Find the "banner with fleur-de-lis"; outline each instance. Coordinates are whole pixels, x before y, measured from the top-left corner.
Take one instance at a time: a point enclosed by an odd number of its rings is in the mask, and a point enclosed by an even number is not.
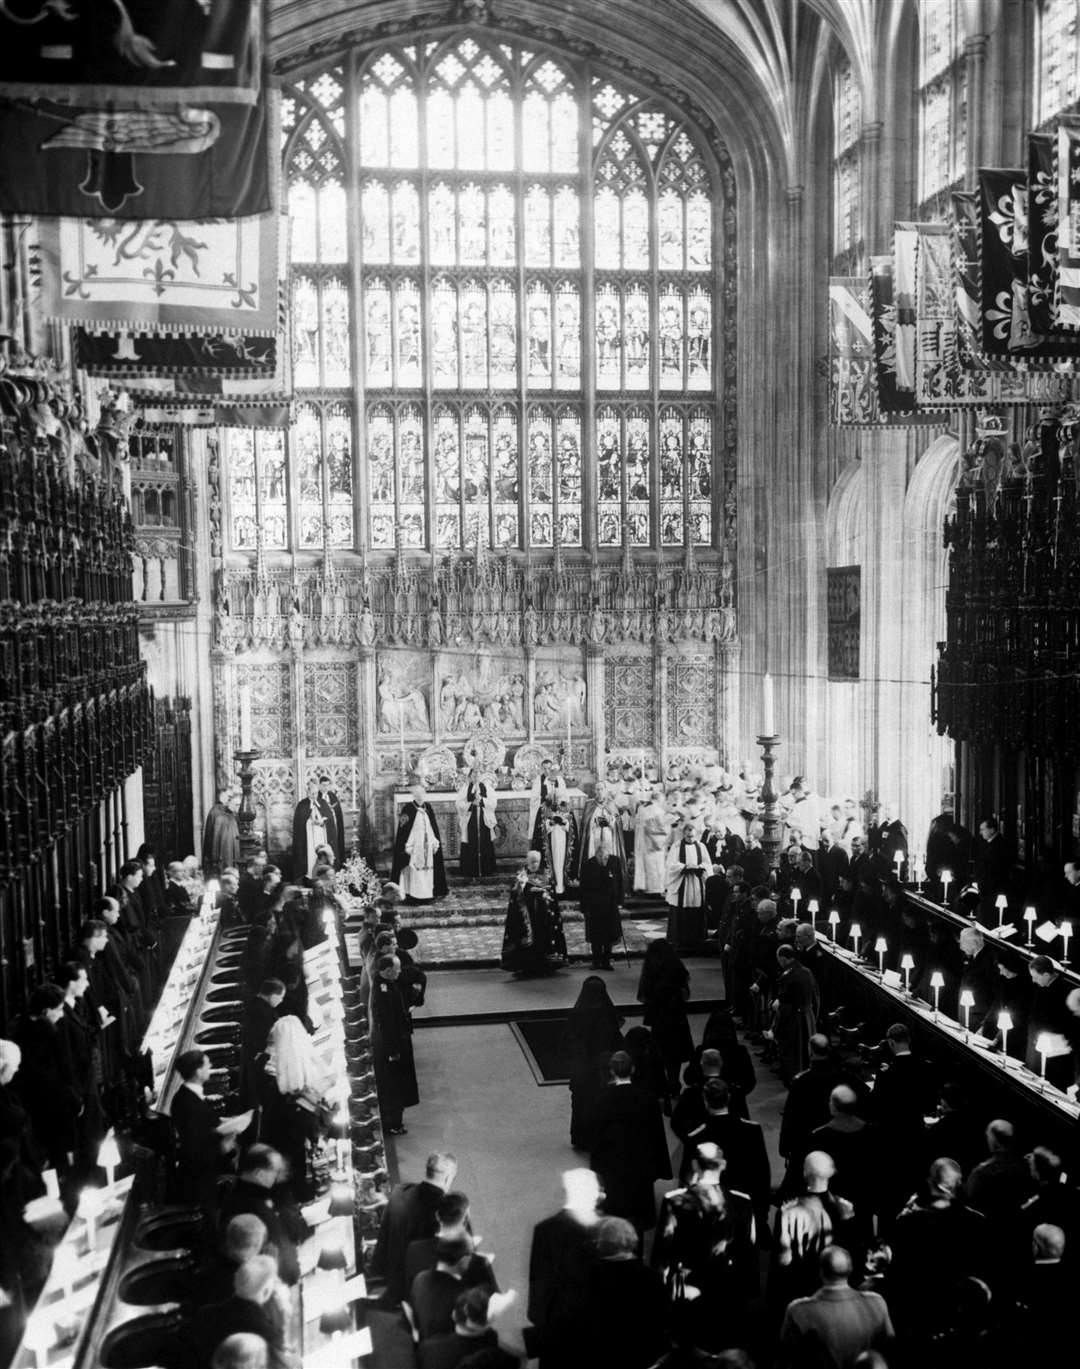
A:
[[[1058,250],[1059,260],[1052,319],[1057,327],[1072,330],[1080,329],[1080,121],[1065,119],[1058,128],[1057,163]]]

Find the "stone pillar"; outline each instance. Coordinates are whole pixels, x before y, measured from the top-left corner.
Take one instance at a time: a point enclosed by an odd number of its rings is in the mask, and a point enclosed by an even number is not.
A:
[[[604,707],[605,649],[602,644],[588,643],[586,649],[587,721],[591,724],[594,749],[592,767],[597,779],[605,770],[605,756],[607,744],[605,711]]]
[[[1001,89],[998,83],[987,84],[986,74],[988,37],[985,33],[966,37],[964,44],[967,119],[966,138],[966,168],[965,185],[974,189],[974,172],[979,166],[1000,166],[1001,140]]]
[[[358,810],[357,821],[358,837],[362,848],[372,857],[382,847],[389,844],[391,833],[378,831],[374,800],[377,761],[375,743],[377,687],[376,666],[376,653],[373,647],[361,645],[358,649],[358,684],[357,695],[358,717]]]

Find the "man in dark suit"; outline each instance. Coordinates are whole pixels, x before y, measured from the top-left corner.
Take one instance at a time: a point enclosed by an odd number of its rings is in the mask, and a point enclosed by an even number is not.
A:
[[[936,1081],[932,1067],[912,1054],[910,1032],[906,1025],[899,1023],[888,1028],[886,1035],[890,1058],[879,1070],[871,1099],[870,1119],[878,1125],[883,1151],[881,1198],[881,1216],[887,1224],[913,1190],[919,1176],[925,1133],[925,1117],[933,1114],[937,1098]]]
[[[702,1090],[705,1112],[703,1122],[687,1136],[680,1171],[680,1182],[687,1183],[693,1175],[697,1146],[706,1143],[714,1143],[723,1155],[725,1163],[724,1175],[727,1186],[750,1197],[756,1223],[763,1230],[767,1221],[771,1192],[771,1172],[763,1131],[759,1124],[731,1115],[729,1088],[723,1079],[713,1078],[705,1081]]]
[[[438,1229],[437,1209],[442,1197],[450,1190],[457,1173],[457,1160],[452,1154],[435,1152],[428,1157],[424,1179],[418,1183],[398,1185],[392,1192],[384,1211],[370,1266],[372,1275],[386,1281],[384,1300],[397,1305],[409,1291],[405,1281],[407,1251],[411,1241],[433,1237]]]
[[[989,1156],[973,1168],[967,1179],[965,1191],[968,1204],[989,1219],[1001,1223],[1014,1221],[1024,1202],[1033,1195],[1035,1185],[1027,1158],[1017,1149],[1013,1124],[1006,1119],[995,1119],[987,1125],[985,1137]]]
[[[97,1151],[107,1129],[97,1082],[100,1063],[98,1040],[99,1024],[96,1012],[87,1008],[85,1000],[89,987],[88,973],[80,962],[68,961],[61,965],[55,975],[57,985],[64,993],[64,1010],[56,1025],[57,1036],[65,1061],[70,1063],[70,1071],[81,1105],[76,1122],[76,1142],[72,1180],[85,1179],[96,1164]]]
[[[342,808],[338,796],[331,786],[331,778],[323,773],[319,778],[319,797],[324,807],[332,815],[333,821],[332,825],[328,824],[327,838],[335,854],[335,865],[340,867],[345,859],[346,843],[345,823]]]
[[[258,1059],[265,1051],[270,1032],[278,1018],[286,995],[286,986],[279,978],[268,978],[262,982],[258,992],[246,1005],[242,1022],[242,1065],[240,1089],[244,1106],[255,1106],[257,1101]]]
[[[443,1195],[436,1210],[437,1228],[435,1236],[411,1241],[406,1252],[405,1271],[405,1286],[411,1289],[416,1276],[425,1270],[434,1268],[437,1262],[439,1241],[455,1240],[461,1236],[472,1237],[469,1215],[469,1200],[464,1193],[452,1191]],[[475,1250],[463,1276],[463,1283],[466,1288],[482,1285],[496,1292],[498,1285],[489,1259]]]
[[[263,887],[263,872],[266,866],[265,853],[257,852],[249,858],[240,874],[239,887],[237,896],[242,920],[250,925],[261,908]]]
[[[274,1259],[269,1255],[255,1255],[239,1267],[234,1275],[232,1295],[220,1302],[209,1304],[197,1309],[190,1325],[194,1364],[209,1365],[215,1349],[229,1336],[244,1333],[259,1336],[266,1342],[274,1369],[281,1369],[289,1361],[285,1359],[284,1326],[282,1320],[271,1312],[268,1306],[277,1282],[277,1271]]]
[[[502,1348],[499,1344],[497,1333],[488,1323],[489,1290],[482,1288],[471,1288],[459,1293],[453,1309],[453,1330],[445,1334],[433,1336],[420,1344],[418,1354],[419,1369],[458,1369],[459,1365],[475,1366],[479,1369],[516,1369],[520,1362],[519,1357]]]
[[[814,1033],[809,1042],[810,1059],[808,1067],[792,1079],[784,1106],[779,1137],[779,1153],[793,1162],[797,1175],[801,1180],[801,1160],[810,1148],[808,1141],[811,1132],[817,1127],[826,1124],[830,1118],[829,1099],[834,1088],[841,1083],[855,1088],[861,1102],[865,1104],[867,1090],[850,1072],[844,1069],[833,1056],[827,1036]]]
[[[959,945],[964,958],[960,984],[961,992],[966,990],[972,992],[974,1003],[969,1010],[969,1028],[973,1033],[980,1030],[997,997],[999,979],[996,956],[987,944],[985,936],[977,927],[967,927],[959,933]]]
[[[632,1223],[618,1217],[605,1217],[597,1224],[595,1242],[597,1258],[589,1274],[585,1292],[585,1305],[580,1342],[583,1353],[580,1363],[590,1366],[617,1366],[621,1369],[649,1369],[669,1345],[666,1329],[670,1311],[659,1271],[645,1266],[635,1254],[638,1238]]]
[[[1071,986],[1061,973],[1060,966],[1047,955],[1035,955],[1027,967],[1034,986],[1028,1022],[1026,1061],[1028,1069],[1037,1074],[1042,1073],[1042,1058],[1037,1048],[1039,1038],[1044,1034],[1069,1042],[1077,1022],[1066,1005]],[[1074,1063],[1071,1053],[1048,1056],[1045,1068],[1046,1079],[1054,1086],[1063,1090],[1073,1083]]]
[[[200,1049],[184,1051],[177,1059],[176,1067],[182,1081],[173,1098],[170,1113],[176,1137],[175,1170],[176,1201],[186,1205],[198,1206],[211,1215],[216,1214],[218,1203],[218,1177],[221,1166],[222,1150],[217,1117],[205,1099],[204,1088],[211,1072],[209,1056]]]
[[[222,1209],[222,1225],[226,1226],[232,1217],[241,1213],[249,1213],[258,1217],[266,1227],[268,1248],[276,1252],[279,1276],[288,1285],[298,1284],[300,1275],[297,1245],[311,1233],[299,1210],[284,1194],[281,1185],[285,1177],[286,1165],[281,1154],[268,1145],[260,1143],[248,1148],[242,1157],[237,1180]]]
[[[454,1328],[453,1312],[459,1296],[467,1287],[465,1277],[474,1257],[474,1242],[467,1233],[461,1232],[458,1236],[437,1240],[435,1265],[418,1273],[412,1283],[407,1300],[413,1326],[420,1341],[451,1332]]]
[[[64,1175],[72,1164],[76,1147],[77,1121],[83,1103],[73,1074],[70,1054],[57,1029],[65,1011],[65,992],[55,984],[45,984],[32,991],[28,999],[26,1014],[17,1021],[12,1036],[23,1054],[14,1082],[14,1089],[24,1102],[34,1129],[35,1137],[60,1175]]]
[[[672,1173],[660,1105],[656,1097],[633,1082],[633,1063],[627,1052],[616,1051],[609,1062],[610,1082],[597,1099],[590,1164],[597,1173],[606,1196],[605,1207],[608,1214],[625,1218],[640,1232],[650,1229],[656,1221],[654,1186],[655,1180],[670,1178]]]
[[[1008,892],[1012,864],[1005,840],[1001,833],[997,819],[989,815],[981,821],[979,827],[979,838],[975,845],[972,867],[973,879],[978,886],[980,895],[980,906],[984,911],[993,910],[997,894]]]
[[[937,1120],[927,1127],[923,1153],[927,1167],[938,1156],[948,1156],[956,1161],[965,1175],[985,1156],[985,1115],[976,1110],[962,1087],[951,1080],[942,1085]]]
[[[528,1317],[534,1329],[527,1348],[539,1357],[541,1369],[574,1369],[579,1323],[585,1309],[585,1293],[590,1272],[596,1258],[592,1240],[598,1218],[597,1209],[601,1195],[596,1174],[591,1169],[569,1169],[562,1176],[565,1201],[561,1211],[539,1222],[534,1228],[530,1255]]]
[[[832,1158],[836,1169],[831,1184],[832,1191],[851,1202],[855,1210],[853,1230],[857,1230],[867,1244],[872,1236],[872,1216],[876,1208],[876,1179],[879,1161],[879,1148],[876,1128],[857,1115],[858,1100],[854,1090],[845,1084],[839,1084],[830,1095],[830,1121],[811,1132],[807,1150],[824,1152]]]

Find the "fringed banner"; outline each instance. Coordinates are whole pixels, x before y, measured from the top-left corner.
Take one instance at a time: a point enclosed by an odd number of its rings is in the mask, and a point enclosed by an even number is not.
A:
[[[1016,229],[1016,189],[1025,174],[1020,170],[979,169],[980,217],[979,221],[981,286],[980,297],[982,351],[989,356],[1007,356],[1017,340],[1024,335],[1023,322],[1014,319],[1014,306],[1018,296],[1017,260],[1014,251],[1014,237]]]
[[[897,316],[893,290],[893,258],[889,256],[871,257],[871,294],[874,352],[874,368],[879,410],[882,415],[911,415],[914,405],[914,393],[899,391],[897,380],[897,347],[896,338]]]
[[[914,392],[916,380],[916,263],[918,244],[916,225],[908,223],[896,223],[894,233],[894,252],[895,272],[894,281],[896,317],[895,334],[896,384],[897,390]]]
[[[1057,162],[1058,236],[1059,265],[1053,315],[1055,327],[1073,330],[1080,329],[1080,124],[1066,121],[1058,127]]]
[[[279,325],[279,279],[284,235],[277,212],[253,218],[208,222],[161,219],[146,223],[122,223],[116,220],[78,219],[43,220],[39,226],[39,248],[35,263],[42,313],[46,318],[99,331],[234,334],[249,336],[275,336]]]
[[[258,97],[263,56],[262,0],[216,0],[198,3],[156,0],[19,0],[0,5],[0,95],[10,98],[45,99],[62,103],[91,104],[121,101],[138,108],[196,101],[254,104]]]
[[[93,334],[84,329],[75,329],[75,364],[91,376],[121,378],[152,376],[211,376],[233,379],[274,376],[276,369],[278,340],[273,337],[219,334],[151,335],[126,332],[120,333]]]
[[[831,277],[829,283],[830,319],[830,422],[836,426],[865,426],[876,422],[876,406],[873,379],[873,328],[869,311],[867,281],[856,277]]]
[[[1057,189],[1054,166],[1055,156],[1054,139],[1049,135],[1030,135],[1028,141],[1028,312],[1033,332],[1043,334],[1050,332],[1053,325],[1053,306],[1057,283],[1058,261],[1057,231],[1058,221]]]
[[[278,158],[274,103],[266,90],[256,105],[200,103],[148,110],[124,108],[86,109],[60,103],[16,104],[0,101],[0,212],[41,216],[84,216],[110,220],[192,220],[256,215],[271,210],[274,164]]]

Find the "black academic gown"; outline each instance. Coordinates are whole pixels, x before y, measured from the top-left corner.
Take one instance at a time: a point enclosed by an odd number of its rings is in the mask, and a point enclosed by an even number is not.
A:
[[[240,857],[239,829],[236,815],[232,809],[220,804],[214,804],[208,813],[204,827],[202,850],[202,864],[204,872],[218,874],[226,867],[239,865]]]
[[[344,862],[346,850],[346,833],[344,817],[342,807],[336,792],[331,790],[327,795],[320,795],[324,811],[328,808],[333,817],[333,827],[328,826],[328,840],[335,853],[335,866],[340,867]]]
[[[460,852],[460,870],[463,877],[474,878],[491,874],[495,872],[495,855],[491,832],[481,815],[481,802],[486,801],[489,795],[489,787],[482,781],[469,783],[464,797],[470,808]]]
[[[529,1289],[527,1314],[535,1329],[533,1342],[538,1350],[541,1369],[575,1369],[582,1363],[578,1332],[585,1311],[588,1283],[597,1259],[592,1239],[594,1228],[584,1224],[569,1212],[564,1210],[541,1221],[534,1227],[529,1260]]]
[[[308,873],[307,832],[307,824],[312,808],[312,802],[306,795],[297,805],[294,811],[291,854],[294,880],[299,881],[307,877]],[[326,827],[327,844],[334,846],[335,825],[336,821],[332,807],[318,796],[314,801],[321,813]]]
[[[402,807],[395,836],[391,878],[393,882],[398,882],[402,872],[406,867],[408,859],[405,847],[409,839],[419,809],[415,801],[411,800]],[[445,896],[448,891],[442,840],[434,810],[429,802],[425,802],[423,806],[429,820],[434,838],[439,844],[434,856],[433,895],[436,899]]]
[[[214,1213],[217,1209],[217,1183],[221,1160],[221,1147],[216,1132],[217,1118],[209,1103],[191,1088],[182,1085],[176,1091],[170,1110],[177,1146],[175,1156],[175,1198],[179,1203],[200,1207],[204,1211]]]
[[[413,1053],[409,1015],[397,983],[380,977],[373,983],[371,999],[371,1034],[379,1104],[388,1125],[399,1125],[403,1109],[417,1105],[419,1098]]]
[[[654,1180],[670,1178],[672,1173],[660,1105],[654,1096],[635,1084],[613,1084],[606,1088],[597,1101],[592,1132],[591,1166],[599,1175],[605,1194],[605,1211],[610,1215],[624,1217],[641,1230],[651,1229],[656,1220]]]

